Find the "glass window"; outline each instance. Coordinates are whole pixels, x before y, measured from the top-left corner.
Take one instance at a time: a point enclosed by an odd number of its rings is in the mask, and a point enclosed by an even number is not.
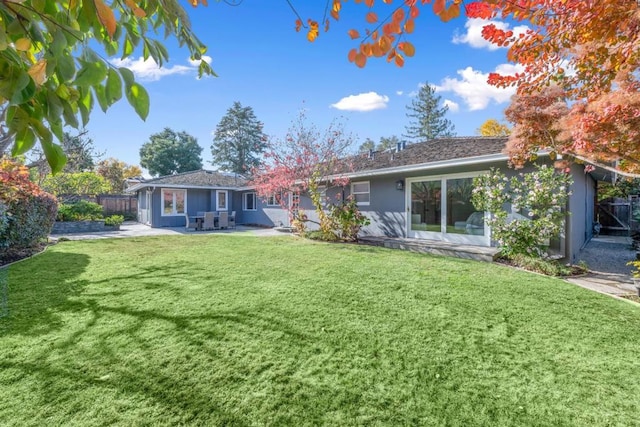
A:
[[[184,215],[186,212],[186,190],[163,189],[161,193],[162,197],[162,216]]]
[[[255,193],[245,193],[244,196],[244,205],[243,209],[246,211],[255,211],[256,209],[256,197]]]
[[[282,199],[283,195],[280,193],[276,194],[273,194],[268,197],[266,202],[267,206],[280,206],[280,202]]]
[[[411,230],[418,231],[441,232],[441,180],[436,181],[423,181],[411,183]]]
[[[216,210],[219,211],[223,211],[227,210],[227,193],[226,189],[221,191],[217,191],[216,194]]]
[[[370,205],[370,185],[369,181],[364,181],[362,182],[353,182],[351,185],[351,194],[355,199],[357,205]]]
[[[446,181],[447,193],[446,229],[447,233],[477,235],[484,236],[484,213],[476,211],[471,201],[473,186],[473,178],[461,178],[459,179],[449,179]]]

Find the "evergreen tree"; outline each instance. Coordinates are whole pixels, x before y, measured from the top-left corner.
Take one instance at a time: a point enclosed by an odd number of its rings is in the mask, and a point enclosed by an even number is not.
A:
[[[409,124],[406,128],[406,135],[402,135],[414,142],[420,142],[433,139],[440,137],[448,137],[455,136],[455,130],[454,126],[445,116],[448,110],[447,106],[440,107],[441,103],[441,97],[435,94],[435,89],[426,82],[420,89],[416,98],[412,100],[411,104],[406,107],[408,111],[407,116],[410,120]]]
[[[260,162],[260,156],[265,150],[267,145],[266,136],[263,132],[263,124],[256,117],[251,107],[244,107],[238,102],[234,102],[232,106],[222,118],[215,130],[211,151],[213,159],[211,163],[225,170],[239,174],[246,174],[254,167],[258,166]]]
[[[367,152],[370,150],[374,150],[376,149],[376,145],[374,141],[370,138],[366,138],[366,140],[359,146],[358,151],[361,152]]]
[[[151,175],[159,176],[168,175],[197,170],[202,168],[202,159],[200,156],[203,149],[198,144],[196,138],[185,132],[176,132],[169,128],[165,128],[161,133],[157,133],[150,136],[149,141],[142,145],[140,150],[141,166],[147,169]]]

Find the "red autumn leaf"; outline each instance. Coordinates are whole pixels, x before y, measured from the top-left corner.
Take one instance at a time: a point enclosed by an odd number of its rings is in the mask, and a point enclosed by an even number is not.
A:
[[[348,58],[349,62],[354,62],[357,54],[358,53],[356,49],[351,49],[348,54]]]
[[[360,35],[358,31],[354,29],[352,29],[348,31],[348,35],[349,35],[351,39],[356,39],[360,37]]]
[[[375,23],[378,21],[378,17],[376,13],[371,11],[369,12],[368,12],[365,18],[368,23]]]

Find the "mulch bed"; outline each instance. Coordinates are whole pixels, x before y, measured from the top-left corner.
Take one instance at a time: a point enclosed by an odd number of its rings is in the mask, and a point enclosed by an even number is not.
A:
[[[45,250],[45,248],[51,243],[43,243],[35,247],[27,249],[19,250],[8,250],[7,252],[0,254],[0,267],[13,263],[32,256]]]

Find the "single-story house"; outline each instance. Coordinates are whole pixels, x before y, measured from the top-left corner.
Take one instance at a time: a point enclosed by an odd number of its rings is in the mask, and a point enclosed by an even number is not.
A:
[[[509,176],[520,172],[508,168],[508,159],[504,152],[506,137],[453,137],[408,145],[400,144],[392,150],[374,151],[353,156],[349,170],[343,174],[351,180],[347,188],[328,188],[327,195],[328,199],[342,191],[342,196],[353,195],[363,213],[370,218],[371,224],[362,230],[363,235],[439,240],[454,243],[488,246],[494,245],[483,212],[476,212],[470,200],[473,178],[494,168],[500,169]],[[288,215],[273,199],[263,200],[257,197],[245,178],[236,175],[201,170],[152,179],[139,183],[128,189],[138,195],[139,221],[156,227],[185,225],[184,213],[194,214],[198,211],[236,211],[236,224],[252,224],[268,226],[288,225]],[[611,178],[612,173],[599,167],[587,173],[583,164],[573,164],[570,169],[574,181],[567,208],[570,213],[567,217],[564,234],[551,243],[551,250],[568,260],[574,261],[579,251],[593,234],[597,181]],[[309,199],[302,196],[299,206],[313,219],[313,208]],[[551,160],[542,152],[538,162],[552,164]]]

